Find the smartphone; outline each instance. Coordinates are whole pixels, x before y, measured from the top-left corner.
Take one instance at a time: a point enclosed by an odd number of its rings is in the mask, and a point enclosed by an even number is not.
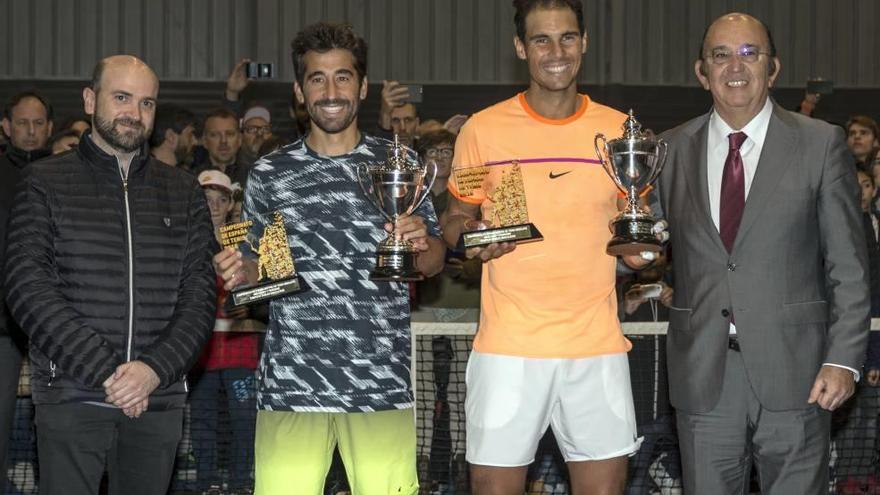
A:
[[[419,84],[411,84],[406,86],[408,90],[408,95],[405,101],[412,103],[421,103],[423,100],[423,86]]]
[[[268,79],[277,77],[274,63],[268,63],[250,62],[246,65],[245,70],[246,76],[250,79]]]
[[[654,299],[659,298],[661,294],[663,289],[663,285],[656,283],[651,284],[643,284],[635,286],[630,290],[638,290],[639,295],[645,299]]]
[[[833,81],[820,78],[815,78],[807,81],[806,92],[813,94],[828,95],[833,93]]]

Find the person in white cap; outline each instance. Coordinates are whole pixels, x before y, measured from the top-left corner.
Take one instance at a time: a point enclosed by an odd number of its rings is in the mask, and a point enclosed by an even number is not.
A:
[[[230,308],[225,304],[229,293],[222,287],[222,279],[218,279],[217,310],[214,331],[191,374],[192,384],[190,397],[192,446],[196,461],[196,490],[203,493],[219,490],[224,481],[218,462],[218,423],[223,408],[232,423],[229,459],[226,466],[228,473],[228,489],[233,493],[245,493],[253,487],[252,475],[254,464],[254,440],[256,416],[256,390],[255,371],[258,359],[259,337],[256,333],[235,331],[235,320],[243,320],[250,315],[247,307]],[[234,205],[233,194],[235,187],[228,176],[218,170],[205,170],[198,175],[198,181],[205,193],[216,235],[219,243],[219,229],[226,223]],[[216,407],[221,396],[225,398],[222,407]]]
[[[204,190],[210,212],[215,234],[219,243],[219,228],[223,226],[232,207],[232,183],[230,178],[224,173],[218,170],[205,170],[198,175],[198,181]]]
[[[241,125],[243,136],[243,143],[240,153],[240,158],[244,161],[251,164],[259,158],[259,150],[261,146],[266,140],[272,136],[271,121],[269,110],[262,106],[251,106],[245,113],[242,119]]]

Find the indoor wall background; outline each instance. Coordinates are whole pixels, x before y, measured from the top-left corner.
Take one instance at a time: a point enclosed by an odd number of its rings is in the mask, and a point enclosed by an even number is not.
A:
[[[513,33],[511,0],[0,0],[0,77],[15,80],[86,80],[95,61],[111,53],[132,53],[145,59],[165,81],[223,81],[236,60],[245,57],[278,64],[280,81],[293,79],[288,46],[295,33],[304,25],[321,19],[350,21],[370,45],[369,78],[375,82],[388,78],[430,84],[513,84],[525,82],[524,66],[513,56],[512,41]],[[590,44],[580,82],[589,85],[695,86],[692,64],[702,32],[709,21],[724,12],[735,10],[752,13],[766,21],[774,32],[783,65],[779,86],[801,88],[808,77],[819,76],[834,80],[837,88],[880,88],[880,0],[584,0]]]

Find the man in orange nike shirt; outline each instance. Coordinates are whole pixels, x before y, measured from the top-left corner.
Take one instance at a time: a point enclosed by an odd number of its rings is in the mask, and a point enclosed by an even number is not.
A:
[[[573,493],[623,493],[628,456],[639,448],[626,352],[632,347],[623,335],[617,316],[615,289],[616,259],[604,252],[611,237],[609,222],[618,212],[616,187],[601,166],[591,143],[597,131],[611,138],[621,135],[625,115],[577,93],[576,80],[587,43],[580,0],[515,0],[516,55],[527,62],[531,80],[528,90],[477,113],[463,127],[456,143],[454,169],[482,166],[492,169],[476,192],[458,190],[454,177],[449,186],[454,196],[444,234],[447,243],[456,244],[461,233],[478,218],[492,219],[494,193],[505,165],[520,165],[529,218],[545,236],[543,241],[519,245],[504,243],[469,249],[467,255],[484,259],[479,330],[467,368],[467,459],[471,466],[473,494],[522,494],[528,465],[533,461],[537,443],[551,424],[570,471]],[[650,263],[640,255],[622,260],[636,270]]]

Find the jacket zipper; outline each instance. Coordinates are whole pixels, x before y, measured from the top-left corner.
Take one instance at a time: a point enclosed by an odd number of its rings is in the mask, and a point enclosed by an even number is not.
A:
[[[131,357],[133,334],[133,315],[134,307],[133,284],[133,256],[132,237],[127,174],[123,173],[122,167],[120,173],[123,185],[124,199],[126,218],[127,242],[128,264],[128,330],[126,346],[126,362],[131,361]]]
[[[133,309],[134,305],[133,288],[133,252],[132,243],[131,222],[128,192],[128,181],[126,176],[120,167],[120,174],[123,185],[124,198],[126,217],[127,242],[128,246],[128,305],[129,309],[128,316],[128,330],[126,348],[126,361],[131,361],[131,353],[133,333]],[[50,377],[47,386],[51,386],[53,381],[56,376],[56,366],[54,362],[50,360]]]
[[[52,362],[50,359],[50,375],[49,380],[47,386],[51,387],[53,381],[56,376],[56,365],[53,360]]]

